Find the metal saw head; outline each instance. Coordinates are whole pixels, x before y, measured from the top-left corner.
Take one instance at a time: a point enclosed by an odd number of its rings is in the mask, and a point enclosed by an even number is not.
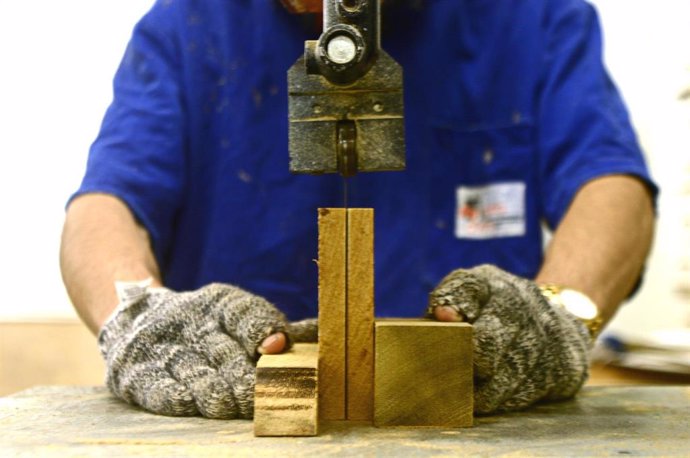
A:
[[[380,0],[324,0],[324,28],[319,40],[305,42],[305,52],[288,71],[290,172],[311,174],[338,173],[348,177],[360,172],[404,170],[405,166],[404,116],[403,101],[403,69],[380,46]]]

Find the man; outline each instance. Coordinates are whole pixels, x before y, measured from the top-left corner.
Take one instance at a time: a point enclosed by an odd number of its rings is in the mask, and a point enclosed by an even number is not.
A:
[[[475,412],[486,413],[523,408],[535,402],[572,397],[586,380],[590,340],[636,286],[651,242],[655,188],[647,171],[621,99],[602,66],[599,25],[593,8],[581,0],[521,0],[500,2],[447,0],[432,2],[386,2],[382,45],[405,69],[407,171],[359,175],[349,182],[349,205],[376,209],[377,315],[428,316],[441,320],[467,320],[475,325]],[[176,1],[159,1],[138,24],[114,81],[115,96],[91,151],[84,181],[69,203],[61,251],[62,275],[76,309],[98,338],[108,368],[107,385],[116,396],[156,413],[224,418],[251,417],[254,364],[260,353],[281,352],[291,340],[315,339],[314,321],[294,322],[316,316],[316,207],[343,206],[339,176],[291,176],[288,171],[286,70],[302,52],[304,40],[318,35],[312,23],[283,9],[277,1]],[[595,317],[581,317],[553,303],[564,286],[597,311]],[[546,253],[542,253],[541,221],[556,230]]]

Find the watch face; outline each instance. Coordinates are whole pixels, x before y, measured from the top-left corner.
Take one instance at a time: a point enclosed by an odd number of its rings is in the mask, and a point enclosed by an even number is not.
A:
[[[594,319],[598,314],[598,309],[588,297],[577,291],[569,289],[563,289],[560,293],[560,297],[565,308],[577,317],[588,320]]]

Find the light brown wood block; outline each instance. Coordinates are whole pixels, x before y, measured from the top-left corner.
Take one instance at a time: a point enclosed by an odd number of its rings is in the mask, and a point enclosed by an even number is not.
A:
[[[346,415],[348,420],[358,420],[371,421],[373,417],[373,409],[374,321],[374,210],[367,208],[348,209],[347,222],[348,226],[347,235],[347,344],[347,374],[346,387],[347,411]]]
[[[319,279],[318,291],[319,313],[319,371],[321,375],[319,394],[319,415],[322,420],[346,420],[346,292],[347,277],[346,266],[346,231],[347,217],[346,210],[341,208],[320,208],[318,212],[318,253]]]
[[[375,426],[454,427],[473,426],[472,327],[465,323],[449,323],[418,319],[390,319],[375,321],[375,366],[374,421]]]
[[[262,355],[257,364],[254,407],[254,436],[315,436],[318,432],[318,345],[298,343],[288,352],[275,355]]]

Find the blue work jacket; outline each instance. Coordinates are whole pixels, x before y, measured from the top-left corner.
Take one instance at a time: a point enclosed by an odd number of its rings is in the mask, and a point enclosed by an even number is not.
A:
[[[635,174],[653,187],[623,102],[602,64],[600,27],[594,8],[581,0],[442,0],[387,7],[383,13],[383,46],[405,69],[406,171],[359,175],[349,181],[349,207],[374,207],[377,316],[418,316],[424,311],[429,290],[450,270],[490,262],[521,276],[534,277],[542,261],[542,222],[556,228],[578,189],[589,180],[608,174]],[[166,286],[179,290],[195,289],[211,282],[229,282],[270,299],[292,319],[317,315],[317,208],[343,206],[342,177],[292,175],[288,172],[286,71],[303,52],[305,39],[317,39],[316,17],[290,15],[274,0],[161,0],[138,22],[114,80],[114,98],[90,152],[86,174],[77,193],[108,192],[123,200],[149,232]]]

